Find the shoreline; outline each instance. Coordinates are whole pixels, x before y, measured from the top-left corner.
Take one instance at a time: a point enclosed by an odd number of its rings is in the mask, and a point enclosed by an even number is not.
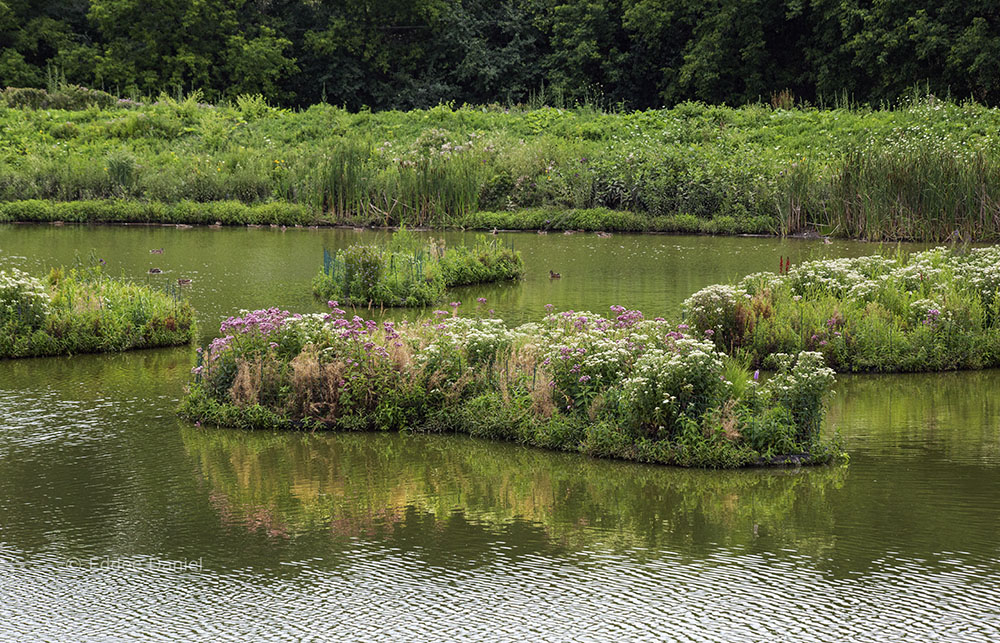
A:
[[[0,224],[65,226],[79,225],[177,228],[313,229],[395,231],[401,228],[417,232],[456,231],[511,233],[515,232],[545,234],[550,232],[568,234],[607,233],[674,236],[680,235],[786,239],[817,241],[834,239],[870,243],[886,242],[821,233],[819,229],[812,228],[789,234],[738,229],[722,231],[712,225],[714,220],[698,220],[703,226],[689,226],[687,216],[647,217],[637,212],[599,208],[554,210],[531,208],[510,212],[480,211],[467,215],[457,222],[438,225],[376,225],[368,221],[325,221],[313,214],[306,220],[303,206],[276,202],[252,205],[228,201],[199,203],[185,202],[174,204],[108,200],[88,201],[28,201],[0,202]],[[210,214],[219,209],[236,210],[246,220],[229,220],[203,215],[170,220],[156,220],[138,215],[156,212],[203,210]],[[4,213],[19,206],[43,210],[38,217],[5,218]],[[931,243],[925,240],[900,238],[891,242]],[[975,239],[974,243],[993,243],[998,239]],[[116,216],[113,211],[123,206],[129,212]],[[511,225],[519,217],[524,218],[524,225]],[[287,218],[276,211],[288,208]],[[54,214],[65,215],[57,219]]]

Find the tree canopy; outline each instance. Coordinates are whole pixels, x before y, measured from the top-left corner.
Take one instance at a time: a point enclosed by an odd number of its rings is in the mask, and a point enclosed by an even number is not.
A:
[[[351,108],[404,109],[442,103],[514,103],[547,97],[547,101],[587,101],[638,108],[670,105],[687,100],[736,104],[769,99],[779,91],[810,102],[846,95],[859,102],[894,101],[916,84],[938,94],[1000,105],[1000,4],[986,0],[733,0],[539,0],[0,0],[0,86],[42,87],[54,77],[125,96],[201,90],[209,101],[257,92],[276,105],[301,106],[325,101]]]

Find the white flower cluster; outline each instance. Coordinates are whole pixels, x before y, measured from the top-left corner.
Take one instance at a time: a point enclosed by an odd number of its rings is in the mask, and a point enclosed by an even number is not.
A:
[[[754,273],[742,279],[737,287],[716,285],[702,289],[687,299],[684,305],[693,326],[699,330],[718,332],[736,319],[738,306],[762,292],[786,288],[795,302],[820,296],[832,295],[845,301],[859,303],[880,302],[896,314],[909,317],[912,323],[930,324],[953,318],[945,305],[952,290],[964,292],[978,299],[986,308],[994,304],[1000,294],[1000,247],[977,249],[967,252],[938,247],[911,255],[908,259],[887,258],[879,255],[804,262],[783,276],[772,273]]]
[[[0,270],[0,321],[13,321],[17,323],[23,323],[31,327],[37,327],[50,311],[50,299],[41,281],[15,268]]]
[[[711,285],[696,292],[683,302],[683,309],[695,326],[702,330],[718,330],[727,324],[727,322],[734,312],[737,301],[744,298],[744,291],[737,287],[726,285]]]
[[[723,364],[719,354],[712,343],[691,338],[675,339],[672,350],[656,348],[648,350],[636,362],[630,376],[622,382],[622,397],[638,411],[645,411],[647,415],[654,416],[672,409],[680,410],[678,401],[689,401],[697,397],[707,400],[716,398],[723,383],[722,376]]]
[[[834,371],[825,365],[823,354],[816,352],[801,352],[796,356],[779,353],[772,356],[779,369],[761,388],[762,394],[774,403],[782,404],[796,416],[797,423],[802,426],[818,429],[818,424],[822,417],[823,399],[835,380]]]

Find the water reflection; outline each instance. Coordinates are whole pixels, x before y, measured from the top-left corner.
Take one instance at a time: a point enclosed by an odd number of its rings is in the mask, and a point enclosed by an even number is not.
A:
[[[211,487],[212,502],[224,523],[284,539],[322,531],[336,538],[356,538],[393,541],[411,530],[411,524],[425,522],[423,543],[435,540],[432,533],[460,518],[493,533],[519,523],[540,529],[549,542],[575,549],[598,545],[617,548],[692,549],[796,543],[817,555],[832,544],[820,535],[830,531],[829,495],[842,487],[848,473],[842,468],[724,472],[692,471],[591,460],[578,455],[550,453],[511,445],[498,445],[460,436],[383,435],[311,435],[261,434],[184,428],[181,433],[187,451]]]
[[[193,364],[190,348],[6,362],[0,363],[0,640],[164,640],[367,640],[538,639],[542,629],[553,638],[682,638],[706,640],[1000,640],[1000,474],[1000,372],[841,378],[826,430],[840,429],[853,457],[848,468],[722,472],[690,471],[595,460],[458,436],[277,434],[203,430],[177,421],[173,411]],[[94,248],[117,270],[143,279],[153,260],[171,277],[194,276],[191,291],[206,338],[233,309],[275,305],[295,310],[315,309],[307,288],[323,248],[381,235],[346,231],[0,226],[0,264],[38,270]],[[546,302],[565,308],[600,310],[626,302],[654,314],[670,314],[687,294],[703,285],[774,267],[777,255],[805,258],[869,253],[872,245],[691,237],[514,235],[530,269],[524,282],[461,292],[463,302],[482,292],[499,313],[516,321],[538,318]],[[143,571],[147,560],[203,562],[197,572]],[[80,570],[69,563],[94,558],[124,561],[118,569]],[[547,270],[561,271],[563,280],[548,281]]]

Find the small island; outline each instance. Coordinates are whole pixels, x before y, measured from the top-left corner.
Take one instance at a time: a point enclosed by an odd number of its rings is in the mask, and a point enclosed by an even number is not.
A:
[[[197,423],[256,429],[408,430],[451,432],[603,457],[686,466],[724,468],[785,463],[825,463],[844,457],[839,442],[820,439],[825,397],[835,377],[815,351],[776,357],[776,371],[764,380],[702,338],[692,336],[662,319],[646,320],[641,312],[616,306],[609,318],[583,311],[550,312],[542,321],[508,329],[501,319],[463,316],[437,310],[435,319],[412,323],[350,319],[335,305],[328,314],[296,315],[274,308],[227,319],[219,329],[222,335],[202,350],[180,414]]]
[[[110,278],[98,265],[90,268],[53,268],[43,280],[13,268],[0,270],[0,358],[14,358],[108,352],[188,344],[195,338],[194,310],[177,291],[170,293],[120,279]]]
[[[324,264],[313,282],[313,294],[323,300],[335,300],[348,306],[415,307],[430,305],[442,299],[447,288],[520,279],[524,272],[524,264],[519,252],[496,237],[478,236],[473,246],[446,247],[443,241],[432,239],[424,244],[404,227],[394,233],[387,247],[365,244],[356,244],[334,253],[324,250]]]
[[[936,248],[907,255],[903,253],[812,261],[790,268],[781,260],[781,273],[754,273],[734,285],[713,285],[690,296],[684,304],[688,322],[719,349],[768,368],[776,352],[818,351],[837,372],[909,372],[991,368],[1000,364],[1000,247],[970,248],[955,246]]]

